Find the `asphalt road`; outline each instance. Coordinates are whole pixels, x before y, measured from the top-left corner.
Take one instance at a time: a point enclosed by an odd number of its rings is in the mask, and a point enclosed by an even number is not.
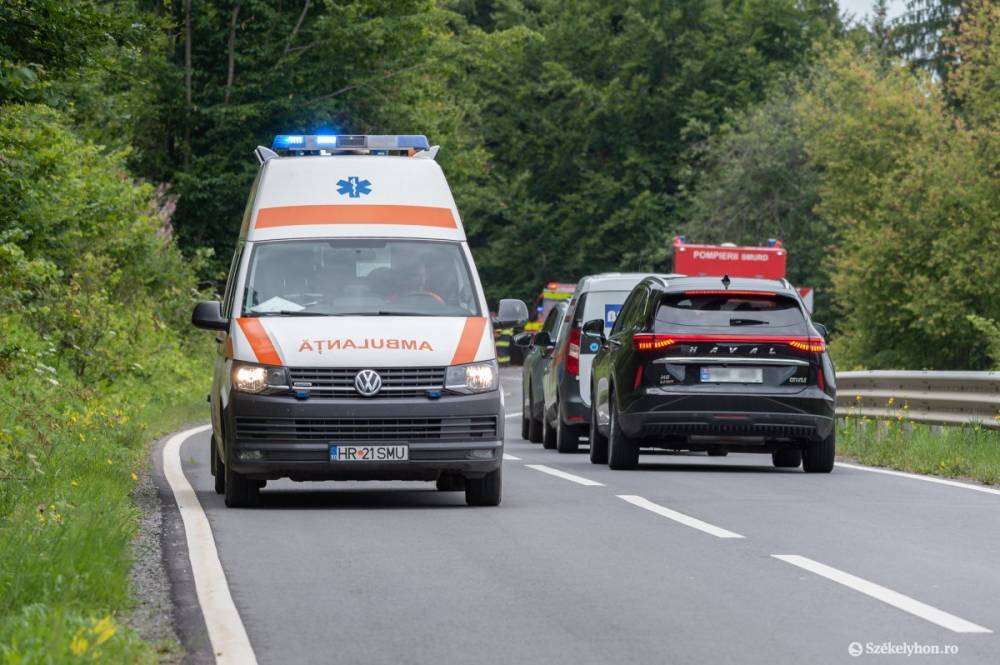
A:
[[[643,455],[638,471],[614,471],[590,464],[586,453],[565,456],[519,439],[519,418],[509,420],[505,462],[503,504],[496,508],[468,508],[461,493],[438,493],[431,483],[268,483],[259,509],[229,510],[212,490],[205,433],[188,439],[180,452],[184,470],[209,518],[231,592],[259,663],[546,663],[800,663],[875,662],[1000,663],[1000,496],[840,467],[828,476],[772,468],[769,456]],[[507,369],[503,377],[509,414],[520,412],[519,369]],[[933,655],[876,654],[872,651],[914,648],[940,651]]]

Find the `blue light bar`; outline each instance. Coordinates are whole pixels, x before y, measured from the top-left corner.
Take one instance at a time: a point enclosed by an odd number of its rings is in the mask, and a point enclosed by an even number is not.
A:
[[[300,148],[304,145],[306,136],[298,135],[279,135],[274,138],[272,145],[272,149],[289,149]]]
[[[431,147],[425,135],[336,135],[324,134],[322,135],[276,135],[272,144],[273,150],[314,151],[324,150],[329,151],[394,151],[427,150]]]

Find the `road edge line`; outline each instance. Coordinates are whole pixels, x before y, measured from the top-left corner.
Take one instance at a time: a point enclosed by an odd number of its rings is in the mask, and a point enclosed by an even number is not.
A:
[[[218,553],[210,524],[193,488],[183,472],[180,453],[181,445],[189,438],[210,429],[211,425],[203,425],[176,433],[169,438],[163,448],[163,472],[172,493],[183,522],[189,558],[198,602],[202,612],[216,663],[224,665],[229,663],[255,665],[257,661],[241,618],[235,606]]]
[[[996,495],[1000,495],[1000,489],[987,486],[981,486],[949,479],[926,475],[858,464],[842,462],[837,461],[835,465],[844,468],[888,475],[937,484]]]
[[[604,484],[590,479],[553,468],[543,464],[526,464],[525,467],[537,471],[565,480],[585,486],[604,486]]]

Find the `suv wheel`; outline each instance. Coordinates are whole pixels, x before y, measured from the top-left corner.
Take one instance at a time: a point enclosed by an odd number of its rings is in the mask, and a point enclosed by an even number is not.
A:
[[[834,465],[836,442],[836,433],[834,429],[829,436],[819,442],[811,444],[803,449],[802,454],[804,471],[808,473],[828,473],[832,471]]]
[[[778,468],[796,468],[802,463],[802,454],[800,450],[789,448],[772,452],[772,461],[774,466]]]
[[[638,465],[639,455],[639,449],[638,442],[626,436],[620,426],[613,394],[609,398],[610,421],[609,426],[608,464],[611,469],[620,470],[634,469]]]
[[[598,425],[596,398],[592,403],[592,407],[589,442],[589,456],[592,464],[606,464],[608,461],[608,438],[599,432]],[[592,391],[592,396],[596,394]]]
[[[543,439],[542,444],[545,449],[552,449],[556,448],[557,438],[556,428],[549,424],[549,423],[545,417],[543,409],[542,424],[543,422]],[[557,414],[558,412],[558,405],[557,407]]]
[[[258,503],[260,485],[257,481],[250,479],[232,470],[229,466],[225,464],[225,485],[224,490],[226,506],[231,508],[240,507],[253,507]]]
[[[521,436],[522,440],[530,441],[531,404],[530,393],[530,386],[525,391],[522,402],[521,427]]]
[[[557,414],[556,425],[556,447],[559,453],[577,453],[579,450],[579,441],[580,437],[583,433],[583,428],[578,425],[569,425],[564,422],[561,414]]]
[[[527,395],[525,399],[525,409],[524,413],[528,420],[528,425],[527,440],[532,443],[542,443],[543,439],[542,421],[534,417],[534,404],[531,398],[532,390],[531,384],[529,382]]]
[[[502,492],[502,466],[480,478],[469,478],[465,480],[465,495],[467,506],[496,506],[500,504]]]

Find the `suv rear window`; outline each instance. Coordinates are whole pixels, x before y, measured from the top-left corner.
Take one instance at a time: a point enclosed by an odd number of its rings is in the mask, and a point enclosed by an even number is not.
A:
[[[721,293],[702,294],[698,293],[679,293],[666,295],[657,309],[655,320],[657,330],[679,327],[726,328],[738,327],[745,328],[804,326],[805,318],[799,304],[795,299],[777,294]]]

